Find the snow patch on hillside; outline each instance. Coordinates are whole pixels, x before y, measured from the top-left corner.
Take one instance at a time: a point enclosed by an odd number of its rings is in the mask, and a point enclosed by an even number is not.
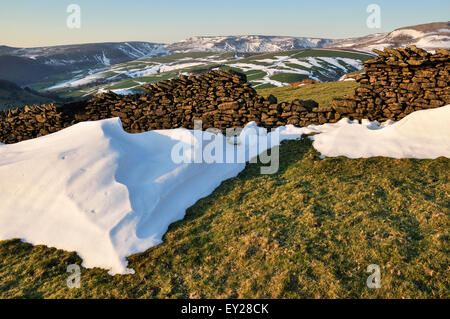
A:
[[[103,74],[106,72],[99,72],[97,73],[91,74],[81,78],[80,79],[77,75],[74,79],[57,84],[46,89],[48,90],[52,90],[61,88],[66,87],[76,87],[92,83],[96,81],[104,79],[103,78]]]
[[[416,46],[430,50],[433,48],[449,49],[450,47],[450,38],[449,36],[439,35],[430,35],[428,36],[420,39],[416,42]]]
[[[101,61],[105,66],[109,66],[110,64],[110,59],[107,58],[104,51],[102,53]]]
[[[437,48],[450,48],[450,29],[446,28],[441,28],[428,32],[424,32],[411,28],[407,28],[403,29],[398,29],[388,33],[384,33],[374,34],[363,37],[336,40],[332,45],[333,47],[352,48],[364,51],[369,52],[373,49],[383,50],[385,48],[389,48],[406,47],[410,45],[415,45],[418,47],[426,50],[432,52]]]
[[[405,37],[414,38],[418,38],[423,36],[425,34],[422,32],[417,30],[411,29],[399,29],[401,30],[396,30],[391,32],[387,37],[388,38]]]
[[[317,73],[322,74],[329,74],[335,70],[338,70],[342,73],[346,73],[362,69],[363,67],[362,61],[358,59],[354,59],[338,57],[294,57],[299,54],[297,53],[287,56],[275,56],[272,58],[268,58],[257,60],[253,62],[243,63],[244,62],[230,64],[230,66],[240,69],[244,72],[258,70],[267,73],[262,79],[251,81],[257,83],[255,87],[265,84],[270,84],[279,87],[288,85],[288,83],[278,81],[270,78],[275,74],[282,73],[298,74],[305,75],[314,80],[319,80],[316,75]],[[292,66],[293,65],[300,66],[308,70]]]

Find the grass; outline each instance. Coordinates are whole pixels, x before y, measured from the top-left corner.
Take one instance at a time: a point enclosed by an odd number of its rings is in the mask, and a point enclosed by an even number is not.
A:
[[[310,71],[310,68],[308,68],[304,66],[298,64],[292,63],[285,63],[286,66],[291,67],[295,69],[303,70],[306,71]]]
[[[26,105],[39,104],[44,104],[53,102],[53,98],[38,95],[33,92],[23,89],[16,85],[11,82],[5,81],[0,80],[0,111],[11,109],[11,108],[22,107]]]
[[[225,181],[209,196],[199,201],[186,212],[186,218],[171,225],[162,244],[129,258],[129,266],[136,270],[136,274],[110,276],[102,269],[82,269],[81,288],[69,290],[66,286],[68,264],[82,262],[76,254],[42,246],[32,246],[17,240],[0,241],[0,298],[254,298],[450,298],[449,239],[450,219],[449,178],[450,160],[446,158],[427,160],[377,158],[363,159],[350,159],[342,157],[320,159],[308,138],[295,141],[290,141],[280,147],[280,171],[273,175],[260,175],[260,164],[248,164],[245,170],[235,178]],[[366,267],[372,263],[381,266],[381,289],[366,288]]]
[[[350,52],[338,50],[328,49],[307,49],[295,56],[295,58],[308,57],[338,57],[356,59],[360,59],[364,61],[373,58],[373,55],[367,53],[367,54],[362,53]]]
[[[308,76],[303,74],[285,73],[279,73],[270,77],[270,79],[285,83],[290,83],[299,82],[305,79],[306,79],[310,78]]]
[[[276,86],[272,84],[268,83],[252,82],[249,83],[256,89],[260,89],[275,88]]]
[[[262,78],[268,75],[267,74],[267,73],[263,71],[258,71],[247,74],[247,81],[250,82],[253,80]]]
[[[26,105],[41,104],[45,104],[53,102],[52,99],[36,95],[22,90],[23,91],[17,92],[7,92],[7,94],[1,94],[4,93],[0,91],[0,111],[6,110],[19,107],[22,107]]]
[[[341,81],[339,82],[332,82],[315,84],[302,86],[296,88],[288,86],[260,89],[256,90],[259,94],[266,97],[271,94],[277,97],[279,102],[289,102],[295,99],[307,100],[312,99],[319,103],[322,106],[331,106],[332,99],[336,97],[341,97],[348,94],[352,94],[358,85],[355,81]]]
[[[34,83],[28,86],[34,90],[39,91],[45,91],[50,87],[60,83],[74,78],[74,73],[72,72],[64,72],[57,74],[53,75],[49,78],[42,82]],[[82,74],[87,75],[86,69],[82,71],[77,74]]]
[[[281,56],[288,56],[294,54],[299,53],[304,51],[304,49],[300,50],[293,50],[278,52],[261,54],[257,54],[241,59],[233,61],[227,62],[227,64],[234,63],[249,63],[256,64],[258,63],[254,61],[268,59],[276,59],[276,57]],[[269,65],[266,63],[262,62],[261,65]]]

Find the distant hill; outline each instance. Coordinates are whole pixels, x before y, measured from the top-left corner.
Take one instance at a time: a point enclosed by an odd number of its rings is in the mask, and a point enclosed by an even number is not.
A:
[[[29,58],[46,65],[70,67],[76,69],[91,67],[101,67],[137,59],[165,55],[168,53],[163,44],[152,43],[148,42],[123,42],[111,43],[106,43],[79,44],[29,48],[16,48],[5,46],[0,46],[0,55],[11,55]]]
[[[327,49],[302,49],[264,54],[238,53],[196,52],[178,53],[162,57],[145,59],[115,65],[96,72],[88,72],[68,75],[70,76],[53,82],[33,85],[33,89],[40,90],[44,89],[68,97],[87,97],[110,90],[119,94],[127,94],[139,92],[143,83],[151,83],[178,77],[179,74],[197,74],[213,68],[230,69],[246,74],[249,82],[254,88],[260,89],[265,87],[282,86],[310,78],[322,81],[336,81],[345,74],[361,70],[363,61],[372,58],[370,54],[339,49],[335,50]]]
[[[0,79],[0,111],[22,106],[34,104],[38,104],[49,103],[56,100],[53,98],[44,96],[28,88],[24,89],[12,82],[5,80]]]
[[[437,48],[450,48],[450,22],[434,22],[436,23],[431,23],[405,27],[400,28],[388,33],[381,33],[373,34],[362,37],[352,38],[334,41],[331,46],[336,47],[357,49],[366,51],[370,51],[375,48],[376,49],[406,47],[410,45],[416,45],[416,46],[426,50],[433,50]]]
[[[293,50],[307,48],[319,48],[331,44],[333,40],[320,38],[298,37],[276,36],[246,35],[241,36],[206,36],[194,37],[175,43],[166,46],[169,51],[176,52],[190,52],[194,51],[201,52],[239,52],[256,53],[277,52],[289,50]]]
[[[26,57],[13,56],[9,55],[0,56],[0,78],[22,85],[36,82],[44,80],[46,77],[60,73],[64,71],[64,69],[60,67],[50,66]]]
[[[433,50],[437,48],[450,48],[450,22],[437,22],[400,28],[388,33],[378,33],[360,37],[335,40],[323,38],[286,36],[247,35],[231,36],[197,36],[178,42],[170,44],[165,44],[146,42],[129,42],[80,44],[31,48],[17,48],[6,46],[0,46],[0,77],[21,85],[42,84],[38,87],[33,87],[39,90],[49,88],[55,83],[60,83],[65,79],[81,78],[107,70],[124,63],[129,63],[130,69],[125,72],[164,73],[164,68],[157,70],[134,70],[133,63],[140,66],[143,59],[154,58],[163,58],[176,54],[191,54],[195,58],[200,53],[209,53],[218,55],[226,53],[237,56],[283,52],[305,49],[338,48],[347,50],[370,51],[374,48],[378,49],[408,46],[412,44],[427,50]],[[115,76],[114,81],[128,77],[112,72],[111,76]],[[217,59],[218,64],[230,60],[230,56],[221,62]],[[112,79],[101,79],[104,83]],[[181,59],[179,63],[187,63]],[[189,59],[189,55],[184,58]],[[201,63],[206,61],[197,61]]]
[[[76,71],[88,68],[100,68],[114,64],[130,61],[142,58],[152,57],[164,55],[168,53],[163,44],[158,44],[146,42],[121,42],[117,43],[107,43],[85,44],[30,48],[16,48],[5,46],[0,46],[0,78],[6,79],[22,85],[36,82],[43,81],[50,75],[67,72]]]

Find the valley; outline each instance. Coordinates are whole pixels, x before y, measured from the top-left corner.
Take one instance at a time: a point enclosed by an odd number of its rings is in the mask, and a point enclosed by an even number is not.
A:
[[[115,65],[107,68],[94,70],[90,69],[57,77],[54,81],[32,84],[32,88],[38,90],[48,90],[65,97],[87,97],[110,90],[119,94],[129,94],[142,92],[141,85],[148,83],[152,83],[177,77],[180,74],[189,74],[213,68],[225,70],[229,69],[246,74],[249,82],[253,87],[258,89],[284,86],[310,78],[323,82],[336,81],[345,74],[361,70],[363,62],[373,56],[365,53],[349,52],[340,50],[318,49],[304,49],[300,50],[261,54],[219,53],[203,52],[179,53],[161,57],[142,59]]]

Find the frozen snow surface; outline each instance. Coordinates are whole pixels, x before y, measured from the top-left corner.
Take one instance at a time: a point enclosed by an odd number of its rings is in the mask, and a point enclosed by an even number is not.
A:
[[[183,129],[159,130],[137,134],[129,134],[124,131],[118,118],[78,124],[53,134],[15,144],[0,145],[0,239],[20,238],[33,244],[42,244],[79,253],[85,267],[101,267],[109,270],[111,274],[134,272],[127,268],[126,256],[145,250],[160,243],[170,224],[184,217],[186,209],[203,197],[207,196],[225,180],[235,176],[245,168],[245,163],[256,154],[276,145],[282,140],[298,138],[303,134],[315,132],[313,146],[324,156],[346,156],[352,158],[379,156],[399,158],[435,158],[441,156],[450,157],[450,106],[414,112],[401,121],[380,124],[366,120],[361,123],[344,119],[337,123],[298,128],[291,125],[280,127],[268,134],[250,122],[236,139],[227,139],[219,134]],[[215,141],[224,152],[217,158],[225,158],[225,154],[237,154],[234,163],[219,163],[198,159],[192,149],[206,150]]]

